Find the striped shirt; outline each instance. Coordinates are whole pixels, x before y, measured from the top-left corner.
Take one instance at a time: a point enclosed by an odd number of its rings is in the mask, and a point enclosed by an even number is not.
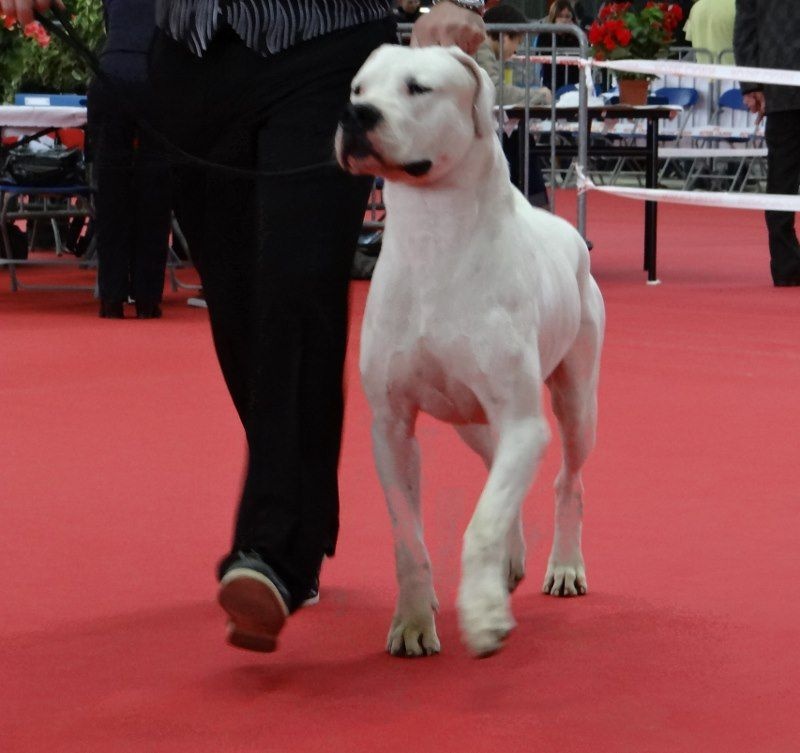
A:
[[[184,43],[197,55],[201,55],[221,25],[229,25],[249,48],[266,55],[282,51],[293,45],[328,33],[385,17],[390,13],[391,0],[156,0],[156,17],[158,26],[173,38]]]

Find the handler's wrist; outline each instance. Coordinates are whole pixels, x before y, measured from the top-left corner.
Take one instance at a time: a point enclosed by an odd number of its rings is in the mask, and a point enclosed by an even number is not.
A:
[[[434,0],[434,5],[438,5],[442,2],[448,2],[459,7],[469,10],[482,15],[484,11],[484,0]]]

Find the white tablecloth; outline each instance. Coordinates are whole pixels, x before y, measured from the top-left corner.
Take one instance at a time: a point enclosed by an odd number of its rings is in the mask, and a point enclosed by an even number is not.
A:
[[[66,127],[81,127],[85,125],[87,120],[86,107],[41,106],[0,105],[0,128],[41,129],[49,126]]]

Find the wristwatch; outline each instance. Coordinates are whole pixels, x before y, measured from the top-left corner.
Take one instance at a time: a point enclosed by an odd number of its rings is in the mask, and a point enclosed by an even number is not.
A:
[[[446,1],[463,8],[477,13],[482,14],[484,10],[484,0],[446,0]],[[434,0],[434,5],[438,4],[445,0]]]

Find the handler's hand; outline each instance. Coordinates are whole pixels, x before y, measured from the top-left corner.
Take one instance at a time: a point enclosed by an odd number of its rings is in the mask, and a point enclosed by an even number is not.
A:
[[[24,26],[30,23],[34,20],[34,10],[42,13],[46,11],[53,5],[64,8],[62,0],[0,0],[0,9],[5,16],[16,19],[20,24]]]
[[[755,91],[743,95],[743,101],[751,112],[757,114],[756,124],[759,124],[765,115],[765,99],[763,91]]]
[[[430,12],[420,17],[415,23],[412,30],[411,46],[416,47],[437,45],[444,46],[456,45],[472,56],[485,38],[485,25],[480,15],[449,2],[441,2],[432,8]]]

